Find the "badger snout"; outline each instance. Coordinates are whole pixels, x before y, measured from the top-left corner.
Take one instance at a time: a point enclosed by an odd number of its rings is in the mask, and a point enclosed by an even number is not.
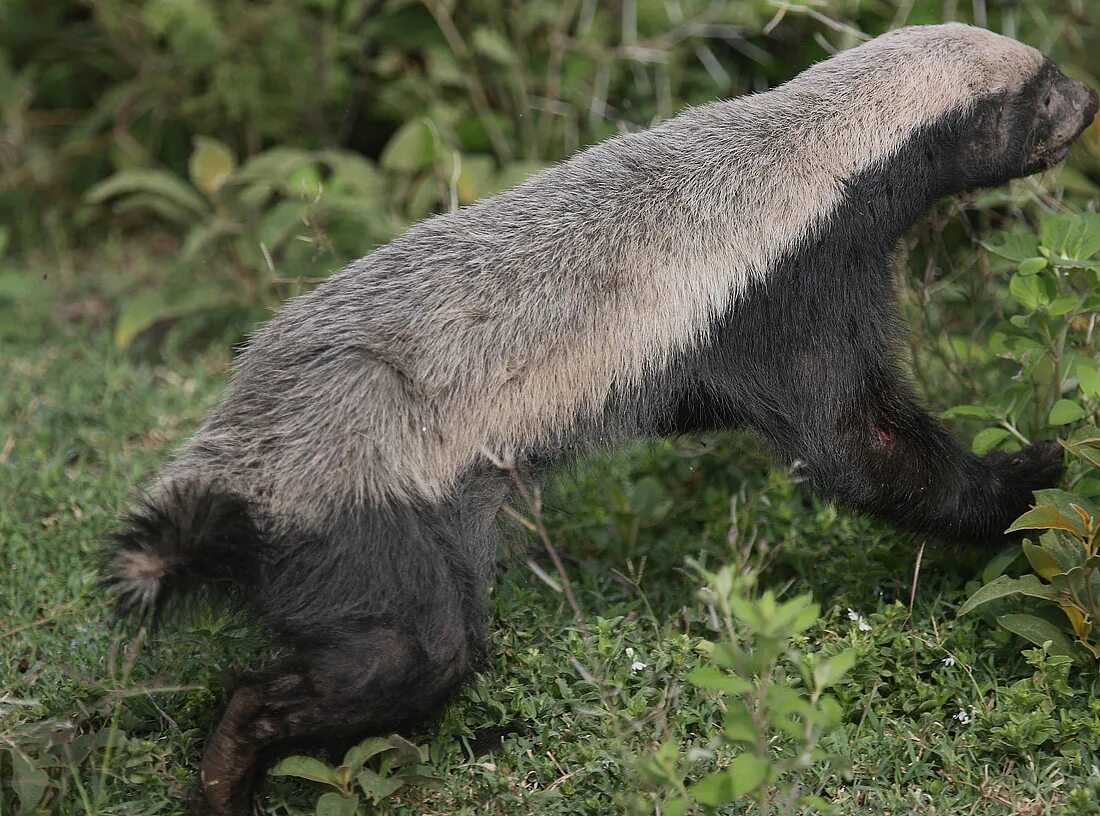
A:
[[[1100,95],[1085,83],[1060,75],[1041,102],[1040,114],[1050,124],[1049,137],[1039,145],[1041,162],[1049,168],[1064,158],[1073,143],[1093,121],[1100,107]]]

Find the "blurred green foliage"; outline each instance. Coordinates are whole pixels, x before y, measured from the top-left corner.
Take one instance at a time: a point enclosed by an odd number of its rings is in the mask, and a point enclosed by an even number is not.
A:
[[[515,182],[534,169],[627,127],[645,126],[691,103],[767,88],[835,50],[892,26],[958,17],[1019,35],[1084,75],[1100,38],[1088,21],[1086,0],[1059,0],[1051,3],[816,0],[804,4],[762,0],[523,0],[95,0],[8,0],[0,6],[0,223],[11,225],[14,248],[27,250],[49,242],[62,248],[95,240],[109,229],[144,227],[160,212],[127,205],[121,212],[84,193],[116,172],[160,170],[184,180],[195,147],[215,140],[242,162],[273,147],[351,151],[374,165],[380,160],[396,177],[370,191],[355,190],[363,212],[394,210],[402,218],[336,242],[328,266],[357,255],[433,210],[472,200]]]

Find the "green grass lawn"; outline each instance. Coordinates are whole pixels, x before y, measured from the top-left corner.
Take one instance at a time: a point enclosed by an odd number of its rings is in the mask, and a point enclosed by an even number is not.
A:
[[[855,670],[834,690],[846,716],[825,747],[850,759],[851,777],[808,774],[805,783],[845,814],[1098,814],[1096,750],[1100,742],[1100,686],[1094,671],[1071,672],[1051,659],[1021,657],[1021,644],[983,616],[954,617],[990,555],[926,550],[913,592],[917,542],[809,499],[785,473],[772,471],[752,440],[714,438],[646,444],[580,464],[547,489],[542,516],[562,557],[585,622],[578,622],[564,596],[538,574],[560,579],[538,540],[517,528],[494,590],[490,652],[483,670],[435,725],[409,737],[426,748],[440,789],[402,788],[378,812],[401,814],[609,814],[661,812],[634,767],[669,738],[693,759],[693,778],[730,759],[711,743],[721,726],[720,700],[684,680],[699,660],[698,642],[716,637],[687,556],[715,565],[735,561],[761,568],[760,584],[788,595],[809,591],[824,609],[806,647],[857,652]],[[151,633],[115,625],[95,572],[97,549],[136,485],[149,477],[217,399],[232,357],[228,340],[193,343],[180,352],[149,340],[121,353],[114,348],[110,329],[117,297],[156,272],[156,258],[117,250],[66,268],[42,261],[0,266],[0,813],[183,813],[195,762],[236,672],[269,659],[262,633],[247,623],[201,607]],[[262,802],[270,814],[313,813],[321,789],[279,778]]]

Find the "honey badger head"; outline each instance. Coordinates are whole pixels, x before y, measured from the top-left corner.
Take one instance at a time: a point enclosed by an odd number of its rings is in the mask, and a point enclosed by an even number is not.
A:
[[[1066,77],[1051,60],[1036,49],[995,33],[961,24],[900,28],[811,68],[785,87],[825,100],[825,106],[844,116],[858,144],[871,145],[877,140],[867,133],[894,134],[901,138],[901,152],[923,152],[927,171],[934,173],[937,183],[930,192],[936,197],[979,187],[990,187],[1049,168],[1065,157],[1072,143],[1092,121],[1099,105],[1096,92],[1081,82]],[[810,111],[811,118],[820,118],[821,107]]]

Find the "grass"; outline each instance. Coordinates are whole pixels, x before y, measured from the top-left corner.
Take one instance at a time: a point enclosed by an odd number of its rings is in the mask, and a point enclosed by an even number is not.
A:
[[[686,559],[756,564],[763,584],[789,595],[809,591],[824,608],[809,645],[857,651],[856,668],[835,690],[846,717],[825,747],[850,759],[851,777],[809,777],[838,813],[1002,814],[1098,814],[1096,745],[1100,744],[1100,685],[1094,672],[1075,672],[1035,651],[1025,659],[1009,634],[978,615],[956,620],[955,611],[990,555],[926,550],[914,590],[917,542],[808,498],[787,474],[771,470],[752,441],[723,437],[639,445],[574,467],[547,490],[542,517],[563,560],[585,624],[540,572],[559,580],[539,541],[518,531],[494,591],[488,664],[437,724],[409,737],[426,747],[441,789],[400,789],[381,810],[392,814],[611,814],[660,812],[660,794],[645,789],[635,765],[668,738],[692,753],[696,777],[714,768],[710,740],[721,726],[721,701],[684,680],[699,659],[698,642],[715,634]],[[147,248],[111,247],[72,270],[40,259],[0,266],[0,719],[0,813],[182,813],[204,736],[213,725],[234,673],[265,659],[264,635],[249,624],[203,608],[154,634],[115,626],[95,575],[96,550],[134,486],[150,476],[216,400],[231,361],[226,338],[161,353],[152,341],[121,354],[112,347],[110,324],[117,294],[156,276],[163,261]],[[319,789],[280,778],[269,787],[264,805],[273,814],[313,813]]]

